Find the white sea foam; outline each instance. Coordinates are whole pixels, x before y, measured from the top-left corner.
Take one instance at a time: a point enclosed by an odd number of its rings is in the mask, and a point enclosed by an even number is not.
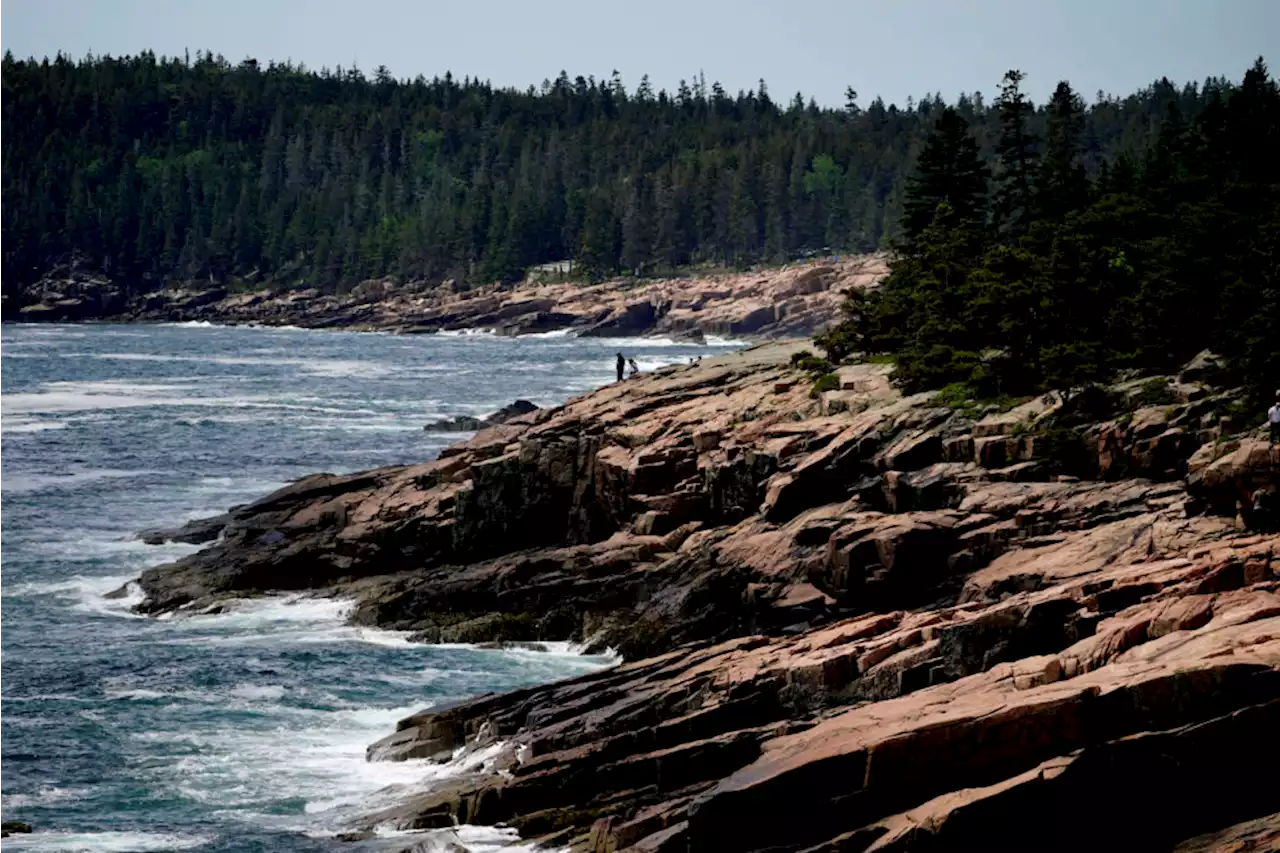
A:
[[[200,402],[199,398],[191,395],[195,386],[174,383],[154,384],[129,382],[125,380],[102,380],[98,381],[57,381],[44,384],[41,391],[6,394],[0,399],[0,410],[6,418],[14,414],[20,415],[62,413],[162,405],[187,405]]]
[[[257,599],[234,600],[223,605],[226,609],[219,613],[165,614],[161,620],[182,624],[183,635],[160,641],[178,645],[304,645],[354,643],[394,648],[410,647],[408,631],[394,631],[345,624],[345,618],[355,603],[349,600],[314,597],[298,594]]]
[[[239,820],[297,830],[338,824],[342,819],[393,802],[433,780],[462,771],[448,765],[431,765],[424,762],[366,762],[366,746],[394,729],[397,720],[422,708],[422,704],[388,708],[364,708],[329,711],[285,707],[264,698],[252,700],[267,717],[265,724],[249,725],[229,720],[221,726],[135,733],[134,739],[183,746],[181,758],[154,769],[155,783],[171,785],[186,798],[214,807]],[[307,819],[267,813],[282,797],[302,799]],[[205,703],[226,706],[227,698],[210,695]],[[243,700],[233,696],[233,707]]]
[[[286,357],[269,353],[253,356],[199,356],[126,352],[122,353],[103,353],[96,357],[111,360],[157,362],[175,362],[208,364],[226,366],[290,366],[299,367],[303,373],[329,378],[342,378],[346,377],[369,378],[384,376],[391,372],[391,368],[380,363],[364,360]]]
[[[200,320],[193,320],[191,321],[169,322],[158,324],[158,325],[177,328],[228,328],[228,327],[208,321]]]
[[[422,425],[417,422],[410,422],[399,418],[376,421],[360,421],[329,418],[330,419],[315,419],[301,425],[299,429],[311,431],[329,431],[338,430],[352,432],[415,432],[422,431]]]
[[[470,853],[563,853],[569,849],[541,847],[532,842],[521,842],[518,831],[512,828],[464,824],[454,827],[442,829],[401,831],[381,829],[377,830],[377,835],[382,838],[402,840],[415,845],[413,849],[431,853],[445,853],[460,848]]]
[[[64,530],[49,530],[46,538],[30,543],[27,547],[45,556],[64,562],[95,562],[104,558],[138,568],[173,560],[198,550],[200,546],[172,542],[156,546],[148,545],[131,534],[124,536],[104,535],[100,532],[81,532],[68,536]],[[55,586],[72,581],[92,585],[98,582],[117,582],[117,586],[125,581],[115,576],[100,578],[78,576],[49,586]],[[42,584],[32,584],[38,588]]]
[[[265,412],[295,412],[307,415],[329,415],[373,417],[386,414],[372,409],[341,407],[321,398],[305,397],[292,401],[274,396],[255,395],[227,397],[201,397],[196,392],[196,386],[175,382],[167,384],[145,384],[114,380],[92,382],[48,382],[40,391],[6,394],[0,401],[0,410],[6,423],[18,415],[17,428],[40,429],[58,428],[49,426],[29,427],[34,423],[44,423],[32,415],[65,415],[147,407],[180,407],[209,410],[211,414],[194,417],[186,416],[174,420],[189,424],[235,417],[231,412],[238,410],[261,410]],[[316,373],[330,378],[359,376],[357,365],[373,365],[369,362],[344,362],[325,374],[324,362],[318,360],[312,363]],[[376,374],[375,368],[370,367],[369,379]]]
[[[70,802],[82,799],[92,791],[87,788],[61,787],[46,785],[31,793],[5,794],[2,799],[4,811],[7,815],[14,809],[48,806],[57,803]],[[6,698],[6,702],[14,700]]]
[[[144,618],[132,613],[131,608],[142,601],[143,593],[133,582],[135,575],[91,576],[78,575],[56,582],[41,583],[35,582],[3,585],[3,596],[16,598],[48,595],[57,597],[71,602],[74,609],[82,612],[133,618]],[[126,586],[126,596],[109,600],[105,595]]]
[[[9,415],[5,415],[0,423],[0,431],[9,434],[35,433],[66,428],[68,424],[64,421],[43,420],[32,418],[23,418]]]
[[[576,330],[566,328],[547,332],[531,333],[520,335],[516,340],[549,340],[571,338],[575,338],[577,334]]]
[[[303,372],[311,375],[329,378],[374,378],[384,376],[390,372],[388,368],[375,362],[356,360],[324,359],[298,359],[291,362],[299,365]]]
[[[467,328],[469,329],[449,330],[440,330],[434,334],[443,337],[463,338],[478,337],[496,337],[496,330],[493,328]]]
[[[34,851],[58,851],[62,853],[155,853],[196,848],[209,843],[212,839],[202,836],[139,832],[93,832],[83,833],[59,831],[14,834],[5,840],[4,848]]]
[[[677,340],[668,336],[610,337],[597,337],[589,339],[594,343],[623,348],[640,349],[674,347],[694,348],[701,350],[716,348],[735,348],[748,346],[748,341],[713,335],[706,335],[704,344],[700,345],[687,340]]]
[[[150,476],[161,472],[145,470],[90,469],[79,468],[58,474],[12,474],[3,480],[3,489],[11,493],[27,493],[55,489],[73,488],[85,484],[104,480]]]

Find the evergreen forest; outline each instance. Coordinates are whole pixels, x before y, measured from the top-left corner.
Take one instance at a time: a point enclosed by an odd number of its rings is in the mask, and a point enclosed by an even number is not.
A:
[[[956,108],[940,109],[908,181],[890,276],[877,291],[849,295],[846,321],[818,341],[835,360],[854,352],[893,355],[897,380],[909,390],[948,388],[950,396],[985,397],[1098,387],[1123,371],[1170,372],[1206,348],[1224,357],[1230,377],[1247,383],[1259,403],[1280,388],[1280,89],[1260,58],[1238,84],[1203,89],[1191,112],[1177,99],[1168,99],[1151,141],[1090,168],[1088,109],[1065,82],[1041,112],[1034,109],[1022,92],[1022,74],[1010,71],[992,108],[996,124],[993,158],[984,155],[983,134]]]
[[[146,52],[134,57],[3,61],[3,281],[6,294],[22,288],[74,256],[136,293],[181,280],[345,289],[367,278],[389,276],[405,281],[473,283],[518,280],[530,266],[570,259],[585,278],[662,274],[690,265],[741,266],[818,254],[884,248],[902,233],[913,242],[933,211],[904,206],[916,156],[948,104],[936,93],[898,107],[875,99],[862,107],[852,87],[840,108],[821,108],[800,94],[774,101],[763,80],[755,90],[731,94],[699,77],[670,92],[653,90],[646,77],[630,88],[618,77],[559,77],[523,91],[452,78],[397,80],[381,67],[370,77],[355,68],[316,72],[288,64],[230,63],[214,54],[165,59]],[[1123,151],[1144,151],[1155,141],[1168,114],[1192,123],[1233,89],[1227,80],[1180,86],[1162,80],[1128,97],[1097,96],[1072,119],[1072,161],[1093,179]],[[995,166],[1007,125],[999,106],[962,93],[949,108],[976,141],[979,160]],[[1053,135],[1053,103],[1024,114],[1028,156]]]

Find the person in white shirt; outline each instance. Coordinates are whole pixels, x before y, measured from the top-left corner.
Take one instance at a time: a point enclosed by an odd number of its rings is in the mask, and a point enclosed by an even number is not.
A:
[[[1268,411],[1268,418],[1270,430],[1270,443],[1273,445],[1280,442],[1280,391],[1276,391],[1276,403]]]

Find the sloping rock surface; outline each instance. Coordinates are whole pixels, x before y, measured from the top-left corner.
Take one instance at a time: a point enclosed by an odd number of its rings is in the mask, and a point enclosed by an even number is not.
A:
[[[626,663],[582,678],[424,710],[370,749],[370,760],[469,760],[473,769],[361,822],[404,830],[501,821],[545,842],[579,851],[1146,850],[1230,850],[1274,837],[1275,787],[1265,781],[1280,758],[1280,534],[1245,529],[1241,489],[1276,489],[1280,450],[1248,434],[1225,438],[1213,388],[1155,412],[1140,407],[1113,422],[1078,425],[1072,476],[1044,436],[1060,420],[1056,399],[1031,400],[1011,412],[956,413],[925,395],[902,398],[880,364],[840,367],[841,390],[812,396],[811,381],[788,363],[799,345],[776,344],[659,372],[490,427],[425,464],[307,478],[215,521],[222,537],[201,552],[142,574],[145,613],[202,608],[227,596],[302,589],[355,598],[354,621],[412,631],[420,641],[480,642],[567,639],[621,650]]]
[[[29,289],[17,314],[19,319],[56,321],[109,318],[139,321],[209,321],[228,324],[290,325],[314,328],[376,329],[412,333],[487,327],[503,334],[514,335],[573,329],[590,336],[671,335],[698,342],[706,334],[778,337],[808,334],[838,320],[844,292],[851,287],[872,287],[888,272],[883,254],[811,261],[758,271],[661,280],[616,280],[590,286],[579,281],[546,283],[532,280],[516,285],[487,285],[459,291],[450,284],[433,285],[376,280],[363,282],[346,294],[324,293],[315,289],[239,291],[176,285],[131,298],[111,281],[76,268],[58,269]]]

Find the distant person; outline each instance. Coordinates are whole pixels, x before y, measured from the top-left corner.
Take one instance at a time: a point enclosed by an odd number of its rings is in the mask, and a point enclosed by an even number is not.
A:
[[[1276,522],[1273,495],[1265,488],[1259,488],[1252,494],[1252,511],[1247,525],[1250,529],[1260,532],[1271,532],[1275,527]]]
[[[616,357],[616,365],[617,381],[621,382],[624,380],[624,376],[626,365],[626,360],[623,355],[619,352]]]
[[[628,364],[630,372],[629,376],[634,376],[638,374],[640,370],[634,358],[628,359]]]
[[[1280,389],[1276,393],[1276,402],[1268,411],[1268,418],[1270,430],[1270,442],[1273,446],[1280,441]]]

